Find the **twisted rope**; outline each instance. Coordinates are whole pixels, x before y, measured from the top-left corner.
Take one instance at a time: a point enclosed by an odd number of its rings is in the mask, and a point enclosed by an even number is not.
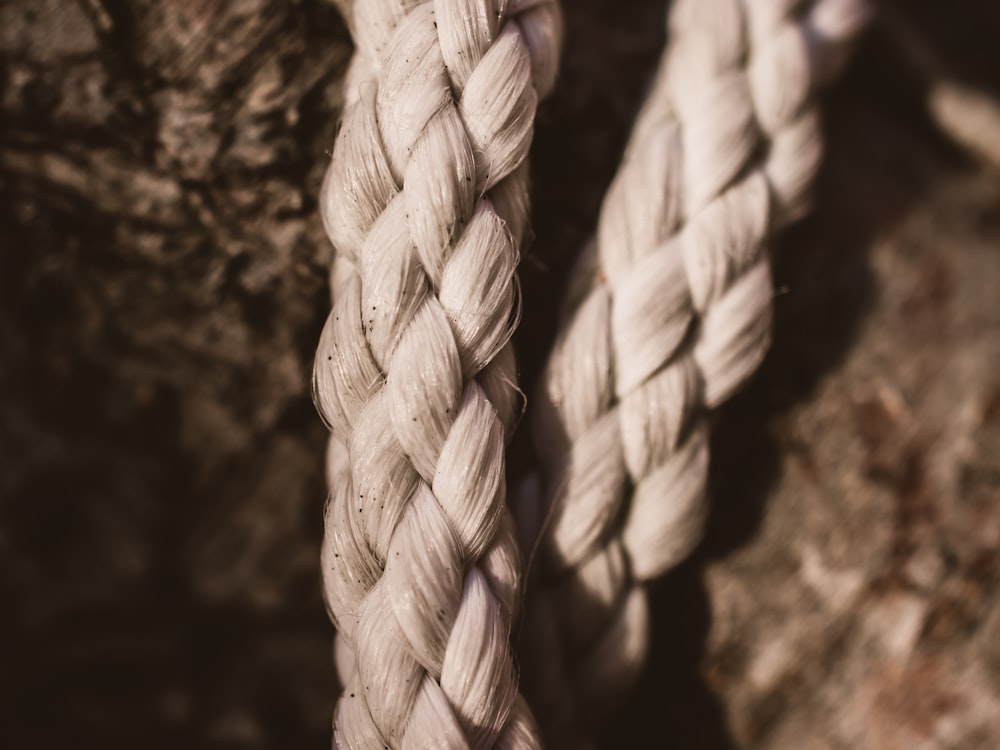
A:
[[[335,713],[334,742],[341,747],[533,747],[539,744],[533,718],[518,690],[509,637],[518,599],[519,557],[505,495],[504,442],[517,415],[516,371],[509,339],[517,320],[516,267],[528,212],[526,160],[537,101],[554,83],[561,30],[558,8],[549,0],[376,0],[342,4],[358,49],[348,76],[345,115],[323,190],[321,212],[337,254],[333,275],[335,304],[321,335],[314,371],[314,398],[332,433],[328,470],[332,489],[326,512],[322,562],[326,606],[339,631],[337,662],[346,686]]]
[[[624,160],[604,200],[595,241],[574,272],[566,315],[533,404],[535,439],[549,517],[544,521],[531,511],[531,492],[520,498],[519,518],[529,539],[541,525],[539,592],[529,600],[528,616],[535,644],[526,661],[547,658],[552,662],[538,678],[536,710],[564,728],[573,712],[590,718],[611,707],[635,680],[648,648],[648,609],[644,584],[683,560],[700,540],[705,517],[708,455],[706,411],[732,395],[759,365],[769,344],[772,289],[766,243],[773,232],[803,212],[822,150],[813,93],[836,69],[866,13],[862,0],[676,0],[668,16],[669,45],[652,91],[634,129]]]

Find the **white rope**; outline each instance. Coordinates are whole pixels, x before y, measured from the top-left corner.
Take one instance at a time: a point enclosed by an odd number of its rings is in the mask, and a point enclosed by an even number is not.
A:
[[[561,32],[558,8],[549,0],[342,1],[357,48],[346,83],[344,119],[322,194],[323,220],[336,250],[334,306],[320,340],[314,373],[314,398],[332,433],[328,472],[332,477],[322,557],[325,599],[338,631],[338,669],[347,683],[335,714],[334,742],[343,747],[537,747],[533,718],[518,690],[509,637],[518,597],[520,563],[505,496],[504,442],[517,414],[515,362],[508,341],[517,318],[515,271],[527,219],[527,158],[537,101],[554,83]]]
[[[529,599],[527,615],[534,643],[526,658],[550,660],[541,675],[537,712],[553,727],[596,716],[614,705],[633,683],[648,651],[648,613],[644,583],[679,563],[700,540],[705,516],[708,455],[706,410],[719,404],[742,385],[759,364],[769,344],[772,289],[766,244],[773,231],[803,213],[822,150],[813,93],[843,60],[845,47],[866,18],[863,0],[676,0],[670,10],[668,45],[657,80],[634,129],[624,160],[604,200],[595,243],[576,268],[566,316],[532,404],[542,492],[549,510],[539,547],[539,591]],[[519,518],[529,539],[542,522],[530,493],[519,499]]]

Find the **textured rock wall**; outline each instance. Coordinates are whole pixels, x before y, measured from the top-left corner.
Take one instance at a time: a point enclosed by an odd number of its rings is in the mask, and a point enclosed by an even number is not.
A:
[[[315,197],[335,128],[349,39],[333,7],[321,3],[235,2],[81,2],[49,0],[0,4],[0,44],[3,50],[3,136],[0,145],[0,314],[2,501],[0,509],[0,587],[4,604],[0,657],[11,726],[38,748],[60,744],[176,746],[181,742],[250,746],[285,738],[323,744],[335,685],[329,665],[330,633],[320,599],[316,560],[324,492],[320,466],[323,432],[309,401],[310,354],[322,322],[328,246],[316,216]]]

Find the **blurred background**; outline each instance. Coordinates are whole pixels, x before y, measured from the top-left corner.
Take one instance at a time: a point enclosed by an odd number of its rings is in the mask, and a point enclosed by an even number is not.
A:
[[[333,5],[319,0],[5,0],[0,7],[0,734],[6,747],[327,748],[336,686],[319,578],[325,432],[308,397],[312,357],[327,307],[329,250],[315,201],[336,131],[351,40]],[[1000,6],[992,0],[886,2],[841,81],[825,97],[826,160],[813,215],[784,234],[776,249],[776,345],[753,383],[717,415],[713,452],[713,511],[705,541],[694,558],[653,588],[655,653],[639,690],[601,739],[605,748],[1000,748],[1000,54]],[[517,340],[523,384],[533,383],[554,332],[554,307],[568,264],[587,237],[664,40],[663,0],[567,1],[564,64],[558,88],[540,112],[533,151],[534,235],[522,267],[525,312]]]

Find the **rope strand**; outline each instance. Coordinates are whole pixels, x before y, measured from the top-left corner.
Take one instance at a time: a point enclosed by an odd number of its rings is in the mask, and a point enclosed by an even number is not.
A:
[[[506,502],[504,444],[517,411],[516,369],[509,339],[517,318],[515,272],[527,219],[527,159],[537,101],[554,83],[561,32],[559,12],[554,2],[486,0],[375,1],[342,4],[358,48],[348,76],[345,116],[322,193],[323,220],[336,250],[334,306],[320,340],[314,372],[314,401],[332,433],[328,472],[332,478],[322,556],[325,599],[339,632],[337,665],[346,686],[335,713],[334,742],[341,747],[537,747],[535,722],[518,690],[509,637],[518,597],[520,559]]]
[[[539,590],[529,600],[529,635],[536,640],[526,662],[556,652],[536,682],[539,692],[570,697],[535,706],[560,733],[576,718],[597,716],[614,706],[635,680],[648,650],[648,607],[643,583],[664,573],[688,555],[700,539],[706,514],[708,431],[706,413],[740,387],[761,362],[769,343],[772,288],[766,245],[771,233],[803,213],[822,150],[813,93],[844,59],[844,49],[866,17],[862,0],[676,0],[669,14],[669,45],[652,91],[634,129],[624,160],[604,200],[595,242],[573,275],[570,305],[531,408],[543,494],[550,512],[540,539]],[[535,502],[528,494],[517,501],[521,507]],[[530,528],[531,512],[519,513]]]

